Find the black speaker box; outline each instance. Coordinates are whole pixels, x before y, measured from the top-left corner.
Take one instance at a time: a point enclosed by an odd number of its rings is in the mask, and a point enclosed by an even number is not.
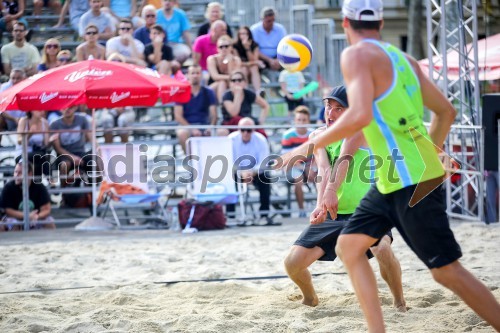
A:
[[[497,124],[500,117],[500,94],[486,94],[482,96],[482,124],[485,129],[485,147],[484,145],[485,156],[484,160],[485,164],[485,170],[498,170],[498,129]]]

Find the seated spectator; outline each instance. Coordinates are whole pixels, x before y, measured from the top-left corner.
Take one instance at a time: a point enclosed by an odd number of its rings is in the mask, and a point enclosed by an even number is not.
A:
[[[144,56],[146,60],[148,67],[156,69],[159,72],[166,75],[172,75],[171,63],[174,59],[173,54],[171,47],[165,44],[166,36],[162,26],[156,24],[151,27],[150,32],[151,30],[150,37],[152,42],[145,47],[144,52]]]
[[[59,15],[61,12],[62,7],[61,2],[62,1],[56,0],[34,0],[33,3],[34,6],[33,11],[33,15],[38,16],[36,15],[41,15],[43,7],[50,8],[55,13],[53,14]]]
[[[294,186],[296,200],[300,210],[299,215],[300,219],[306,217],[306,213],[304,209],[304,201],[303,184],[310,180],[313,181],[315,176],[315,171],[311,170],[312,158],[305,161],[299,161],[292,167],[291,172],[287,177]],[[282,145],[282,154],[290,151],[307,141],[309,136],[312,132],[312,130],[305,127],[296,127],[288,130],[283,134],[281,143]],[[304,106],[298,106],[294,111],[294,125],[310,125],[310,114],[308,108]]]
[[[5,218],[0,224],[0,231],[18,231],[23,230],[23,225],[13,223],[20,223],[24,220],[23,203],[22,177],[23,173],[22,166],[25,161],[19,160],[16,165],[14,171],[14,175],[16,179],[9,181],[3,188],[1,193],[2,205],[6,213]],[[29,182],[29,215],[30,229],[55,229],[56,227],[51,216],[51,207],[50,196],[45,186],[39,182],[35,182],[31,179]],[[28,161],[28,176],[33,178],[33,165]]]
[[[217,46],[218,51],[216,54],[209,56],[207,61],[210,78],[209,82],[210,86],[216,93],[218,100],[221,101],[223,95],[227,90],[229,86],[229,82],[230,74],[236,70],[241,69],[241,62],[240,58],[232,54],[232,41],[230,37],[225,35],[218,39]]]
[[[17,130],[18,133],[29,132],[27,136],[28,152],[30,157],[29,159],[32,164],[33,162],[34,172],[34,176],[41,176],[42,174],[49,175],[50,173],[50,160],[49,123],[45,117],[45,111],[26,112],[25,116],[19,119]],[[22,144],[23,136],[22,134],[18,134],[17,142],[19,150],[22,150]]]
[[[106,109],[102,110],[101,117],[101,125],[104,129],[104,135],[105,143],[113,143],[113,133],[112,129],[116,127],[119,128],[124,128],[131,127],[135,120],[135,110],[131,107],[118,107],[111,109]],[[122,143],[127,143],[129,138],[129,131],[119,130],[118,132],[120,136]]]
[[[157,9],[151,5],[147,5],[142,8],[141,14],[143,21],[144,19],[145,24],[134,31],[134,38],[140,41],[145,45],[151,44],[150,31],[151,27],[156,24],[156,13]]]
[[[256,124],[264,124],[269,112],[269,105],[262,97],[257,95],[252,91],[246,88],[247,84],[245,76],[241,69],[231,73],[230,78],[230,89],[224,93],[222,100],[222,110],[223,120],[222,125],[237,125],[242,117],[251,117]],[[252,104],[255,103],[262,108],[258,120],[252,116]],[[266,136],[265,131],[259,128],[258,132],[265,136]]]
[[[28,24],[27,20],[23,17],[25,8],[25,0],[2,0],[0,3],[1,12],[0,10],[0,31],[2,32],[6,31],[11,32],[16,22],[22,22],[26,30],[28,29]]]
[[[266,138],[262,135],[253,129],[247,127],[255,125],[253,119],[246,117],[240,120],[238,124],[239,130],[228,135],[232,139],[233,145],[233,154],[234,162],[239,160],[239,164],[234,166],[238,169],[237,181],[249,183],[253,183],[258,190],[260,195],[260,205],[259,210],[261,213],[261,218],[265,220],[267,224],[272,224],[272,220],[268,217],[268,213],[270,206],[271,182],[265,173],[270,169],[263,163],[270,154],[270,149]],[[234,212],[234,205],[227,205],[227,212]],[[248,158],[243,158],[245,156]]]
[[[41,62],[38,66],[37,69],[39,73],[47,70],[53,68],[58,67],[57,55],[61,48],[59,40],[53,38],[49,38],[45,43],[42,52]]]
[[[0,113],[0,132],[7,131],[16,131],[18,126],[19,119],[24,116],[24,112],[19,110],[11,110],[9,111],[4,111]],[[15,68],[10,72],[10,78],[8,82],[3,83],[0,87],[0,92],[4,91],[13,86],[24,80],[26,77],[24,70]],[[2,136],[0,134],[0,145]]]
[[[108,13],[101,12],[102,0],[89,0],[90,8],[88,11],[81,16],[79,24],[79,37],[84,37],[85,29],[89,24],[93,24],[98,27],[98,39],[99,43],[104,44],[111,38],[115,35],[116,28],[113,23]]]
[[[191,54],[191,37],[189,31],[192,28],[184,11],[176,7],[176,2],[169,0],[163,0],[163,8],[158,10],[157,11],[157,19],[156,23],[161,25],[166,32],[166,35],[170,45],[173,50],[174,58],[182,65],[188,58]]]
[[[208,34],[197,37],[194,42],[193,47],[193,64],[199,64],[205,72],[207,69],[207,59],[208,57],[217,53],[217,43],[220,37],[226,35],[230,41],[231,39],[226,33],[227,26],[225,22],[219,20],[214,22],[212,28]]]
[[[71,170],[75,169],[75,167],[81,168],[85,171],[92,171],[90,163],[91,157],[90,152],[86,152],[85,147],[85,143],[92,140],[89,123],[84,115],[76,114],[75,113],[79,106],[73,106],[62,110],[62,117],[50,124],[50,131],[63,131],[52,134],[51,138],[57,157],[52,167],[53,170],[58,169],[61,176],[61,184],[64,188],[71,182],[66,178]],[[72,130],[69,132],[63,132],[66,130]],[[82,132],[72,132],[74,131],[84,131]]]
[[[37,48],[33,45],[27,42],[25,37],[26,35],[26,27],[24,23],[20,22],[15,22],[12,32],[13,38],[13,42],[5,45],[1,48],[1,56],[5,75],[9,75],[12,68],[16,68],[23,69],[27,77],[33,75],[37,72],[37,67],[40,62],[40,55]]]
[[[76,60],[79,61],[87,60],[91,57],[98,60],[105,60],[106,56],[106,48],[98,43],[98,30],[97,26],[93,24],[89,24],[85,29],[84,42],[79,45],[76,49]]]
[[[240,58],[242,63],[242,68],[247,78],[250,74],[250,79],[253,87],[256,92],[261,92],[261,78],[259,69],[265,67],[264,63],[259,58],[259,46],[253,39],[252,32],[248,26],[243,26],[239,28],[236,42],[233,45],[233,49]]]
[[[87,12],[90,8],[89,2],[84,0],[65,0],[59,16],[59,20],[58,21],[54,28],[62,27],[64,23],[65,18],[69,10],[69,16],[70,24],[74,31],[79,31],[79,23],[81,18],[83,14]]]
[[[213,23],[218,20],[223,20],[224,14],[224,8],[222,4],[218,2],[211,2],[207,4],[205,13],[205,17],[208,21],[199,27],[197,37],[208,34],[211,28]],[[226,34],[233,38],[232,32],[230,28],[226,22],[227,29]]]
[[[119,35],[108,40],[106,44],[106,55],[108,56],[114,53],[118,53],[124,56],[126,62],[142,66],[146,66],[146,62],[144,60],[144,45],[138,40],[133,37],[133,27],[132,22],[128,19],[121,19],[119,26]]]
[[[305,83],[305,79],[301,71],[291,72],[287,70],[281,70],[279,77],[279,82],[286,101],[287,102],[289,114],[290,116],[297,106],[304,105],[303,97],[296,99],[293,96],[293,94],[299,91],[303,88]]]
[[[109,14],[112,19],[115,26],[118,26],[121,19],[127,18],[131,20],[135,28],[141,27],[144,23],[140,17],[136,15],[137,13],[137,7],[136,0],[103,0],[103,6],[102,11]]]
[[[179,104],[174,107],[174,116],[176,121],[182,126],[195,125],[215,125],[217,122],[217,109],[216,111],[217,101],[214,93],[210,88],[201,85],[202,72],[200,65],[193,65],[188,68],[187,78],[191,86],[191,98],[188,103]],[[189,137],[194,136],[211,136],[210,129],[178,129],[176,132],[181,147],[186,153],[186,142]],[[218,135],[227,135],[227,132],[219,132]]]
[[[282,38],[287,35],[286,29],[280,24],[275,22],[276,10],[271,7],[264,7],[261,12],[261,20],[250,27],[255,42],[259,45],[260,58],[265,64],[267,68],[278,71],[282,69],[277,59],[277,47]]]

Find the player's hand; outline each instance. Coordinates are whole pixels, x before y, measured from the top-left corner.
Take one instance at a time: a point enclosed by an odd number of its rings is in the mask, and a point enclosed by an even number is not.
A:
[[[308,141],[304,143],[298,147],[280,156],[273,165],[273,169],[284,169],[288,171],[293,165],[299,161],[307,160],[307,157],[313,154],[313,144]]]
[[[191,133],[192,133],[192,136],[197,137],[202,136],[202,132],[198,129],[193,129]]]
[[[322,207],[316,207],[313,211],[310,216],[310,224],[319,224],[323,223],[326,219],[326,210]]]
[[[332,190],[329,190],[328,187],[323,195],[322,202],[325,211],[327,211],[330,215],[333,220],[335,220],[337,216],[338,208],[338,199],[337,192]]]

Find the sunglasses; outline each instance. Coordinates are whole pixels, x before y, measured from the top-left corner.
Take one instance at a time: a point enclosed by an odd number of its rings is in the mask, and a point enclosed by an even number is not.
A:
[[[219,45],[218,48],[221,49],[225,49],[230,47],[232,45],[227,44],[225,45]]]
[[[56,59],[61,62],[66,62],[70,61],[70,58],[65,57],[61,57],[61,58]]]
[[[154,14],[149,14],[145,16],[147,17],[145,18],[153,18],[157,16]]]
[[[231,79],[230,81],[234,83],[239,83],[244,82],[244,79],[240,78],[236,78],[238,79]]]
[[[123,31],[129,31],[133,29],[130,27],[120,27],[119,29]]]
[[[253,131],[253,129],[243,128],[245,129],[240,129],[241,132],[245,132],[252,133]]]
[[[48,49],[55,48],[53,49],[58,49],[59,47],[59,45],[55,44],[50,44],[46,45],[46,48]]]
[[[87,30],[86,35],[96,35],[99,33],[96,31],[88,31]]]

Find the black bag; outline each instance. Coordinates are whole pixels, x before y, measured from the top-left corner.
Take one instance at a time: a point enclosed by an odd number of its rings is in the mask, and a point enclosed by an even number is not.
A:
[[[179,220],[180,225],[184,228],[188,222],[193,204],[194,206],[194,215],[193,215],[190,227],[195,228],[201,231],[203,230],[224,229],[226,225],[226,218],[223,212],[222,206],[211,202],[198,202],[194,200],[183,200],[178,204]]]

